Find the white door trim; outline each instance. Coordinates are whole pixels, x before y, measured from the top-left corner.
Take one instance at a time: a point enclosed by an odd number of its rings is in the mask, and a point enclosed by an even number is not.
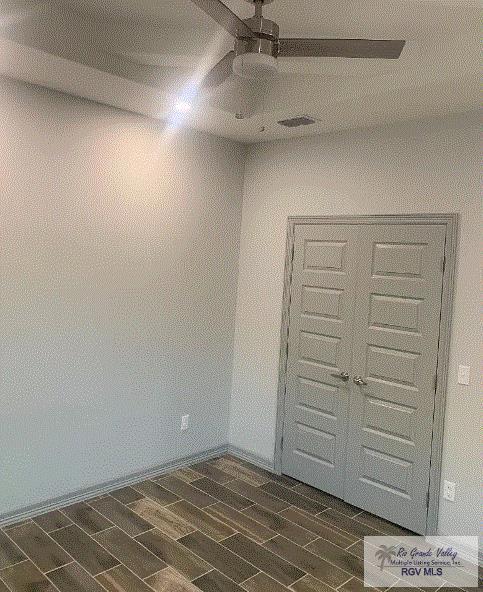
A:
[[[332,224],[397,224],[408,225],[425,224],[446,225],[446,232],[442,300],[440,323],[440,336],[438,350],[437,383],[433,424],[433,436],[431,454],[430,479],[428,494],[428,512],[426,526],[426,534],[433,535],[437,533],[437,526],[439,507],[443,435],[446,400],[447,381],[454,286],[458,225],[458,213],[443,214],[381,215],[364,216],[288,217],[282,312],[277,407],[276,436],[274,459],[275,472],[281,475],[282,465],[282,444],[284,417],[288,344],[290,294],[295,230],[297,225]]]

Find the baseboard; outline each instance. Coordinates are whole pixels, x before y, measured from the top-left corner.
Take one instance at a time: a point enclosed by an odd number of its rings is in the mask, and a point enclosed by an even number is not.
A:
[[[105,482],[99,485],[87,488],[36,504],[28,506],[7,514],[0,515],[0,527],[4,527],[17,522],[27,519],[79,502],[98,496],[135,483],[143,480],[156,477],[170,471],[180,468],[227,453],[230,448],[226,445],[210,449],[185,457],[167,462],[145,470],[131,474],[121,478]],[[232,454],[237,455],[235,451],[230,451]]]
[[[229,444],[227,448],[227,452],[232,455],[244,460],[271,472],[274,473],[274,463],[268,459],[261,457],[243,449],[237,447]]]
[[[130,474],[124,477],[102,483],[98,485],[80,490],[42,502],[5,514],[0,514],[0,528],[76,503],[101,495],[146,479],[157,477],[165,473],[228,453],[271,472],[275,472],[273,462],[243,449],[228,444],[200,452],[193,455],[170,461],[142,471]]]
[[[440,534],[429,537],[434,545],[439,544],[443,546],[451,545],[452,542],[458,548],[459,554],[462,558],[473,564],[478,563],[479,566],[483,566],[483,550],[476,546],[464,545],[459,538],[455,539],[451,536],[445,536]],[[478,542],[480,539],[478,536]]]

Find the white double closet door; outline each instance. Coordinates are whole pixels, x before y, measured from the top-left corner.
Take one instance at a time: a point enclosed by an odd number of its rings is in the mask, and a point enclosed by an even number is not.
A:
[[[413,531],[424,533],[426,525],[434,405],[446,226],[441,225],[315,224],[296,226],[290,296],[287,375],[283,431],[282,472]]]

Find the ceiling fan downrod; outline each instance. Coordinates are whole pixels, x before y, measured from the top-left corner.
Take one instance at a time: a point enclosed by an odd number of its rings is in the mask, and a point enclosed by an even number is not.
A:
[[[258,17],[262,18],[263,4],[263,0],[255,0],[255,16]]]

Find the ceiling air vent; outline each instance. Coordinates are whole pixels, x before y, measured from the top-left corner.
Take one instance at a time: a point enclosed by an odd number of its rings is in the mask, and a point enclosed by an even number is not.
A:
[[[316,121],[313,117],[305,116],[294,117],[294,118],[278,121],[280,125],[291,128],[302,126],[311,125],[316,123]]]

